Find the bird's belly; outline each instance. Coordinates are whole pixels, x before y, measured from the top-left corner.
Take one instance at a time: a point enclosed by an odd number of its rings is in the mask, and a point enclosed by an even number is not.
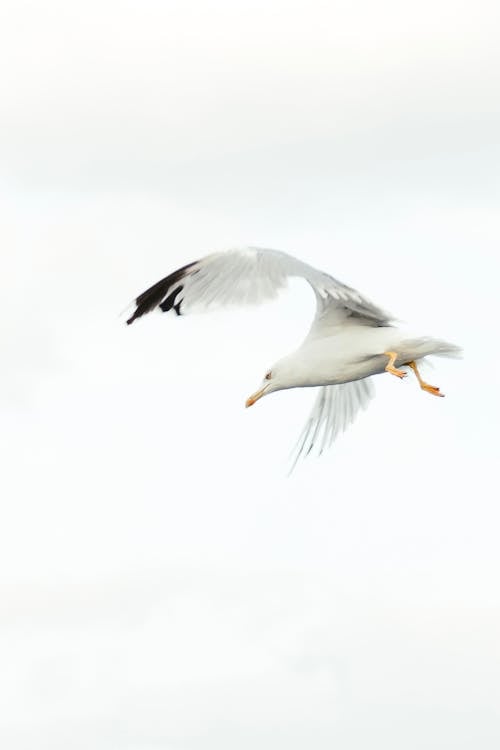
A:
[[[361,379],[383,372],[387,364],[388,360],[384,352],[390,350],[398,336],[395,328],[363,328],[358,335],[352,330],[345,335],[336,336],[331,342],[330,356],[324,360],[324,365],[322,375],[323,384],[339,384]]]
[[[339,384],[353,381],[372,376],[383,372],[388,360],[384,355],[371,355],[361,360],[346,362],[338,365],[332,373],[330,383],[333,384]]]

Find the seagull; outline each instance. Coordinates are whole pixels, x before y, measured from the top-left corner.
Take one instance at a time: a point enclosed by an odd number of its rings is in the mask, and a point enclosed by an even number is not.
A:
[[[298,349],[275,363],[265,374],[260,386],[246,401],[246,407],[250,407],[263,397],[279,390],[303,387],[315,387],[319,389],[313,408],[297,444],[294,466],[300,457],[308,455],[315,446],[320,455],[352,423],[357,414],[374,396],[372,377],[378,374],[387,373],[399,379],[406,377],[408,367],[414,372],[419,386],[425,392],[438,397],[444,396],[438,387],[426,383],[419,372],[419,363],[429,355],[459,357],[461,349],[453,344],[429,337],[409,338],[393,323],[394,319],[355,290],[326,273],[282,251],[252,247],[247,247],[214,253],[180,268],[156,283],[135,299],[136,309],[127,321],[129,325],[142,316],[157,308],[164,312],[173,310],[178,316],[193,312],[203,312],[235,304],[247,306],[260,304],[274,299],[292,277],[302,278],[310,285],[316,297],[316,313],[307,336]]]

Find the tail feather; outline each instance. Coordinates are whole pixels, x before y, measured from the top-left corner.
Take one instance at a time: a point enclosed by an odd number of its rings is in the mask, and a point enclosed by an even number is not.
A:
[[[462,357],[463,353],[462,348],[454,344],[442,340],[426,337],[424,338],[408,340],[403,342],[402,348],[412,351],[414,357],[419,359],[428,356],[437,356],[457,359]]]

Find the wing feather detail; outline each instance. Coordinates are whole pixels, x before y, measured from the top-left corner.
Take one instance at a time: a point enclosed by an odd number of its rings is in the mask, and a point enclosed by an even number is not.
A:
[[[281,290],[286,287],[289,278],[298,277],[305,279],[315,291],[317,302],[317,309],[310,335],[314,335],[351,317],[367,325],[390,325],[390,316],[363,297],[355,290],[323,272],[281,251],[258,248],[245,248],[216,253],[184,266],[159,281],[136,298],[136,309],[126,322],[130,324],[140,317],[157,308],[165,312],[173,310],[179,315],[194,312],[201,312],[232,305],[256,305],[276,298]]]
[[[175,303],[177,295],[182,292],[183,286],[181,281],[190,275],[195,272],[196,263],[191,263],[179,269],[153,285],[135,299],[136,309],[130,318],[126,321],[129,326],[132,323],[138,318],[150,312],[158,306],[164,313],[179,306],[176,310],[177,314],[180,315],[180,302]]]
[[[365,409],[370,401],[374,396],[374,388],[371,377],[346,383],[320,387],[311,412],[291,456],[292,460],[291,473],[295,467],[300,458],[306,458],[316,447],[318,455],[331,446],[338,435],[345,431],[355,419],[361,409]]]

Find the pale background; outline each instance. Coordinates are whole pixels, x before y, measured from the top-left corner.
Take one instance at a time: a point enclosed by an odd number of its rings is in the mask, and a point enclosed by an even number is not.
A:
[[[498,354],[500,51],[498,2],[276,2],[33,1],[0,2],[0,159],[2,283],[1,303],[0,742],[5,749],[188,750],[344,750],[496,750],[500,745],[498,430]],[[307,461],[287,480],[287,455],[302,426],[315,393],[290,391],[273,395],[246,412],[242,405],[273,361],[301,341],[313,312],[312,294],[299,283],[269,310],[181,319],[157,314],[127,328],[120,313],[130,300],[159,277],[211,250],[245,243],[286,249],[356,287],[420,330],[464,345],[464,362],[438,361],[429,379],[448,395],[440,401],[421,392],[413,379],[377,378],[378,399],[326,457]]]

